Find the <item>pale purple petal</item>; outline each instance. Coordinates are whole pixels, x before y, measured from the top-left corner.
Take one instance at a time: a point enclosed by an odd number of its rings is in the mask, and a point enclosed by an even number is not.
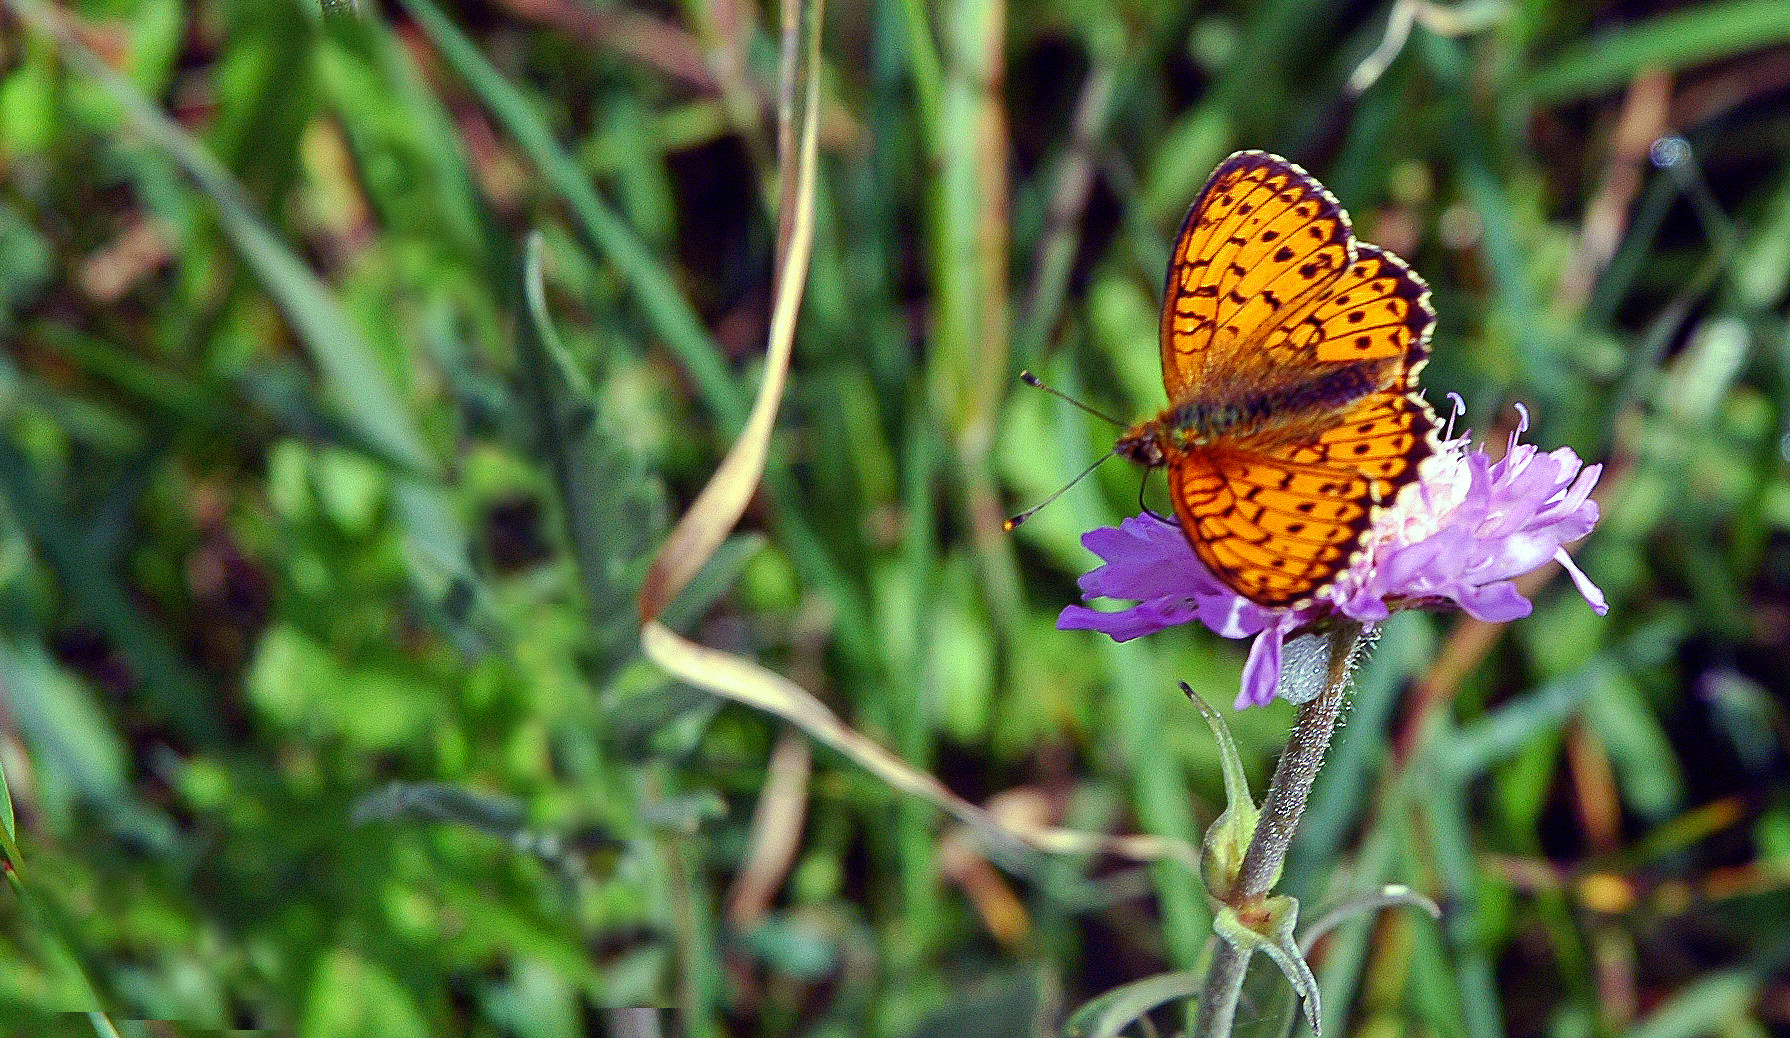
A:
[[[1528,616],[1532,610],[1532,604],[1521,595],[1511,581],[1502,581],[1488,585],[1478,586],[1466,585],[1456,588],[1450,597],[1466,612],[1477,620],[1493,623],[1506,622]]]
[[[1215,593],[1223,588],[1194,556],[1178,526],[1143,515],[1123,520],[1119,528],[1102,527],[1090,531],[1082,536],[1082,544],[1104,560],[1106,564],[1081,576],[1079,583],[1086,597],[1122,597],[1142,600],[1165,596],[1183,597],[1196,592]]]
[[[1601,616],[1608,613],[1608,604],[1603,594],[1573,561],[1562,547],[1556,551],[1555,558],[1566,571],[1580,593],[1591,606],[1594,612]]]
[[[1082,543],[1105,562],[1079,579],[1085,601],[1097,598],[1131,599],[1138,605],[1107,613],[1076,605],[1065,606],[1056,622],[1059,629],[1097,630],[1122,642],[1197,619],[1223,637],[1241,638],[1255,633],[1277,618],[1280,611],[1268,609],[1240,597],[1212,576],[1192,551],[1179,527],[1146,514],[1124,519],[1118,528],[1100,527],[1083,535]]]
[[[1273,701],[1278,683],[1285,632],[1278,624],[1262,630],[1253,642],[1244,667],[1240,691],[1234,703],[1234,709],[1240,710],[1252,705],[1263,706]]]
[[[1127,609],[1105,612],[1073,604],[1064,607],[1060,613],[1056,625],[1059,630],[1093,630],[1108,634],[1114,641],[1123,642],[1198,619],[1198,610],[1191,600],[1176,602],[1157,599],[1144,602]]]

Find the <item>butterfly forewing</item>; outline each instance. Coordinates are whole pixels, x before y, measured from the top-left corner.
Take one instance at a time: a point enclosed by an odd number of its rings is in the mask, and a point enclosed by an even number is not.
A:
[[[1310,301],[1354,259],[1348,216],[1324,187],[1298,167],[1264,152],[1241,152],[1215,170],[1186,217],[1171,256],[1162,315],[1161,345],[1164,380],[1171,401],[1213,378],[1216,367],[1235,359],[1229,353],[1242,343],[1259,342],[1286,324],[1288,315],[1308,309]]]
[[[1357,243],[1357,259],[1344,275],[1322,293],[1303,325],[1311,330],[1304,349],[1316,360],[1325,363],[1350,363],[1363,360],[1384,359],[1402,361],[1410,384],[1415,385],[1415,375],[1428,353],[1428,340],[1435,318],[1427,286],[1400,258],[1370,243]],[[1296,328],[1276,332],[1298,333]]]

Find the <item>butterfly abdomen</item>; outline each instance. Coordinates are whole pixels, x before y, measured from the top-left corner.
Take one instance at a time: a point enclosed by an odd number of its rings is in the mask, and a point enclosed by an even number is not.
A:
[[[1302,381],[1276,386],[1237,388],[1183,400],[1163,412],[1153,422],[1176,447],[1199,446],[1218,439],[1243,437],[1271,432],[1276,426],[1304,426],[1325,419],[1386,385],[1384,366],[1374,361],[1339,366]]]
[[[1273,441],[1286,437],[1302,437],[1370,394],[1386,387],[1386,370],[1381,362],[1369,361],[1335,367],[1305,381],[1276,386],[1243,388],[1233,387],[1206,397],[1187,398],[1128,431],[1117,443],[1114,452],[1146,467],[1162,467],[1171,455],[1223,442],[1251,439]]]
[[[1386,365],[1376,360],[1339,365],[1316,376],[1262,394],[1260,404],[1269,415],[1324,415],[1347,408],[1363,398],[1385,387],[1388,383]]]

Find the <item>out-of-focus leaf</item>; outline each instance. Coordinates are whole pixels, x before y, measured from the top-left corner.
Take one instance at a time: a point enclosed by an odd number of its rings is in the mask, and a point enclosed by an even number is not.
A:
[[[1760,978],[1750,971],[1730,970],[1713,973],[1693,982],[1625,1033],[1624,1038],[1691,1038],[1720,1033],[1740,1024],[1748,1009],[1759,995],[1761,984]]]
[[[14,715],[35,750],[41,798],[53,815],[66,821],[68,809],[76,799],[87,798],[99,803],[115,803],[128,796],[124,776],[124,755],[121,743],[103,713],[95,707],[85,689],[53,663],[40,646],[0,644],[0,661],[4,662],[5,686]]]
[[[821,981],[838,966],[842,950],[836,937],[792,915],[784,914],[767,919],[745,937],[746,944],[761,960],[781,974],[810,981]]]
[[[1422,791],[1413,801],[1420,809],[1436,871],[1437,901],[1462,907],[1444,916],[1443,922],[1457,1002],[1460,1007],[1464,1033],[1470,1038],[1500,1038],[1503,1034],[1493,963],[1481,942],[1477,918],[1475,888],[1481,877],[1473,855],[1467,811],[1470,802],[1465,780],[1477,772],[1456,766],[1451,757],[1453,740],[1440,739],[1431,751],[1436,756],[1413,770],[1410,780]]]
[[[61,574],[70,597],[80,603],[87,616],[117,642],[131,662],[142,670],[141,694],[197,740],[212,742],[220,735],[216,719],[204,702],[204,684],[124,591],[115,572],[85,539],[92,535],[54,499],[42,476],[10,437],[0,435],[0,487],[21,524],[29,531],[53,567]]]
[[[1445,764],[1454,773],[1463,776],[1478,775],[1497,762],[1519,751],[1540,735],[1554,730],[1582,708],[1584,702],[1600,684],[1597,668],[1607,666],[1607,661],[1595,661],[1577,674],[1545,686],[1503,705],[1483,719],[1461,730],[1447,754]]]
[[[189,176],[207,196],[220,227],[257,273],[309,346],[342,402],[341,416],[392,461],[421,473],[432,472],[438,467],[409,416],[390,375],[330,292],[268,225],[237,179],[201,144],[169,118],[131,83],[102,63],[71,34],[54,33],[63,53],[125,113],[128,120]],[[42,13],[32,0],[22,0],[23,11]]]
[[[82,685],[55,664],[41,645],[28,642],[13,644],[0,637],[0,685],[20,729],[31,748],[37,782],[37,796],[59,828],[71,822],[71,808],[83,803],[97,810],[122,835],[142,841],[147,847],[166,848],[174,835],[167,819],[151,812],[136,801],[127,782],[125,749],[115,729]],[[12,830],[10,790],[5,792],[8,832]]]
[[[1626,800],[1635,811],[1651,821],[1661,821],[1678,808],[1683,798],[1682,778],[1670,745],[1656,715],[1649,710],[1633,684],[1613,673],[1584,703],[1584,717],[1610,755]]]
[[[11,790],[6,778],[4,767],[0,767],[0,823],[3,823],[7,840],[10,846],[12,841],[16,840],[15,815]]]
[[[331,952],[318,967],[307,992],[304,1013],[299,1029],[300,1038],[430,1038],[430,1029],[409,991],[378,965],[346,949]]]
[[[361,798],[351,808],[350,819],[359,825],[376,820],[397,820],[411,818],[454,822],[503,840],[512,840],[521,832],[525,818],[523,806],[512,798],[500,797],[445,783],[392,783],[379,791]]]
[[[1624,29],[1604,32],[1561,53],[1540,68],[1526,84],[1526,93],[1538,103],[1549,104],[1572,100],[1592,94],[1616,89],[1644,70],[1676,70],[1766,48],[1790,39],[1790,23],[1779,0],[1731,0],[1725,3],[1710,3],[1652,18]]]
[[[48,60],[42,56],[30,56],[27,51],[27,59],[0,81],[0,152],[10,157],[35,157],[51,145],[59,128],[56,86]]]
[[[477,194],[451,122],[439,99],[428,92],[398,37],[375,18],[333,21],[317,56],[317,82],[325,100],[344,121],[344,129],[359,162],[357,170],[381,219],[417,247],[431,246],[447,256],[476,262],[481,271],[501,270],[513,245],[490,219]],[[371,95],[383,98],[380,104],[364,103]]]
[[[631,608],[650,548],[663,526],[663,497],[656,480],[645,472],[611,425],[613,421],[585,373],[578,369],[559,337],[546,306],[544,239],[538,233],[530,236],[525,251],[524,295],[529,318],[520,337],[524,398],[533,405],[535,433],[552,468],[565,514],[565,523],[586,598],[585,602],[605,679],[630,656],[637,623]]]
[[[1083,1005],[1065,1021],[1061,1033],[1066,1038],[1115,1038],[1153,1009],[1173,1001],[1191,998],[1197,994],[1203,981],[1203,972],[1183,971],[1149,977],[1111,990]]]
[[[493,1020],[522,1038],[576,1038],[587,1033],[582,1026],[578,994],[562,973],[547,963],[531,958],[525,958],[512,966],[506,979],[484,994],[483,1002]]]
[[[729,431],[737,431],[746,421],[745,399],[722,364],[714,344],[670,278],[639,240],[600,199],[576,161],[560,146],[530,101],[490,65],[469,40],[427,0],[405,0],[405,4],[448,60],[468,81],[516,138],[551,184],[566,200],[587,235],[621,269],[652,320],[695,379]]]
[[[440,718],[445,709],[439,690],[414,677],[377,662],[357,665],[345,662],[324,645],[292,628],[282,626],[265,634],[247,680],[249,694],[272,721],[312,737],[340,738],[361,751],[393,750],[413,742]]]
[[[48,241],[9,203],[0,200],[0,334],[10,330],[14,322],[16,311],[38,294],[53,274],[53,257]],[[4,104],[4,97],[0,95],[0,105]]]
[[[1037,972],[1028,972],[989,980],[984,989],[955,1000],[955,1004],[927,1016],[909,1033],[908,1038],[959,1038],[966,1035],[1029,1035],[1034,1033],[1041,1011],[1040,1003],[1047,998],[1045,981]]]

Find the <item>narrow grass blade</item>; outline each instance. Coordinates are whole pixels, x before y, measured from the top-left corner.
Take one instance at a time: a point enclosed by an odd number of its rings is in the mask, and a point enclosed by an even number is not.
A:
[[[1605,33],[1570,48],[1537,71],[1522,91],[1537,104],[1555,104],[1618,88],[1644,69],[1674,70],[1764,49],[1790,40],[1790,19],[1782,0],[1734,0],[1728,3],[1704,4],[1651,19],[1640,24]]]
[[[721,359],[720,353],[669,275],[639,239],[599,197],[579,164],[557,141],[528,99],[493,68],[466,36],[429,0],[402,0],[444,56],[467,81],[566,202],[588,239],[609,258],[634,290],[649,319],[690,374],[728,433],[737,433],[744,427],[747,412],[743,396]]]
[[[608,428],[600,398],[567,353],[547,311],[543,239],[538,232],[529,237],[525,250],[524,296],[528,314],[518,338],[524,397],[531,406],[540,449],[551,464],[568,536],[577,565],[602,670],[611,671],[631,655],[635,626],[628,604],[638,590],[636,562],[647,554],[662,525],[662,492]]]

